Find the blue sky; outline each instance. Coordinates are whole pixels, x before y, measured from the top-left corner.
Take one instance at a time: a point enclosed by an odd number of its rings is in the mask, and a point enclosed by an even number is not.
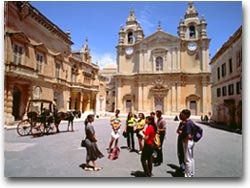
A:
[[[99,62],[98,63],[101,68],[108,63],[116,63],[116,47],[118,43],[118,34],[120,26],[126,24],[126,20],[129,15],[130,8],[133,8],[137,19],[140,23],[144,31],[145,37],[146,37],[156,32],[159,20],[161,22],[161,26],[164,32],[177,36],[177,28],[181,17],[183,18],[188,6],[188,1],[31,1],[30,3],[56,25],[64,31],[70,30],[71,34],[71,38],[74,43],[71,50],[80,50],[85,41],[86,36],[89,42],[89,46],[93,59],[93,63]],[[242,1],[194,1],[194,5],[199,14],[199,19],[203,14],[207,23],[207,34],[210,39],[211,37],[210,49],[211,59],[215,54],[217,49],[221,47],[226,40],[242,25]]]

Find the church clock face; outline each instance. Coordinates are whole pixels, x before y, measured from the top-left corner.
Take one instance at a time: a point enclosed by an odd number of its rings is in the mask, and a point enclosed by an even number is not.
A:
[[[188,50],[192,52],[196,50],[197,48],[197,43],[193,42],[189,42],[187,46]]]
[[[134,50],[133,51],[133,47],[130,47],[126,48],[126,52],[125,50],[126,54],[127,55],[132,55]]]

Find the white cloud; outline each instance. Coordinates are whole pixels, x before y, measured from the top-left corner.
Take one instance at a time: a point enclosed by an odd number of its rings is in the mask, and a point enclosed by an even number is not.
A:
[[[92,62],[94,63],[98,63],[98,64],[101,70],[105,65],[110,64],[115,64],[116,66],[116,55],[114,55],[110,53],[106,53],[104,54],[92,54]]]
[[[152,34],[153,30],[156,30],[156,24],[158,24],[154,22],[157,22],[153,19],[152,15],[154,15],[154,13],[152,9],[154,7],[150,6],[152,7],[148,6],[143,7],[141,10],[140,9],[138,20],[142,27],[144,31],[144,33],[146,36],[150,34]]]

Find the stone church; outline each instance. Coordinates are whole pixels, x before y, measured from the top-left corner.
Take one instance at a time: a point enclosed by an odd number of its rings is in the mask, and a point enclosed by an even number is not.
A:
[[[141,112],[148,113],[152,111],[160,110],[166,115],[178,115],[181,110],[185,108],[191,109],[192,115],[204,115],[211,111],[211,91],[209,63],[209,48],[210,40],[207,36],[207,24],[204,17],[198,18],[198,12],[194,6],[193,2],[189,2],[185,15],[183,20],[181,17],[178,27],[178,36],[164,32],[159,24],[156,32],[145,38],[143,30],[136,18],[134,10],[131,9],[125,25],[120,27],[119,36],[119,41],[116,47],[117,51],[117,72],[114,76],[115,84],[115,108],[120,109],[123,114],[131,111],[135,113]]]

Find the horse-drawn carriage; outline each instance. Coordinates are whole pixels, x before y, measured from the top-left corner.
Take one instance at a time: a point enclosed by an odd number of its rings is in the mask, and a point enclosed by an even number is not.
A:
[[[33,100],[29,100],[24,119],[18,123],[17,128],[17,133],[21,136],[30,135],[28,134],[37,135],[41,135],[48,134],[52,132],[59,132],[59,128],[58,127],[62,119],[63,120],[68,120],[68,131],[69,129],[70,122],[72,127],[72,132],[73,130],[73,122],[74,116],[72,113],[66,112],[57,112],[56,106],[54,105],[52,101],[41,99],[31,99]]]

